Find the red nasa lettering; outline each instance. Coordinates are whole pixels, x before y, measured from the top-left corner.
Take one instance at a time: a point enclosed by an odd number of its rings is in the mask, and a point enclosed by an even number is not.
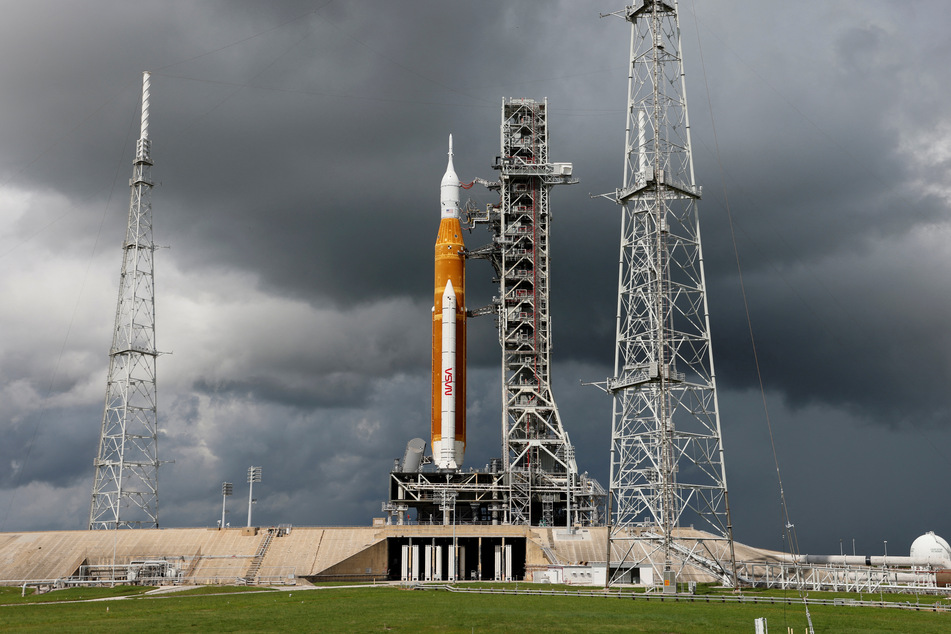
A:
[[[453,379],[452,368],[446,368],[444,376],[444,395],[449,396],[453,396]]]

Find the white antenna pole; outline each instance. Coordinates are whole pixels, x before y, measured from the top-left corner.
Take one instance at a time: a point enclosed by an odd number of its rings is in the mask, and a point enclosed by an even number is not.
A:
[[[143,74],[142,105],[141,120],[141,131],[140,138],[144,139],[148,139],[149,135],[148,132],[150,97],[150,81],[151,73],[146,70]]]

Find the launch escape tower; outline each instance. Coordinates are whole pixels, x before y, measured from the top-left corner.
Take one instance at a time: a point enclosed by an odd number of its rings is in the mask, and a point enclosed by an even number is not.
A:
[[[725,581],[733,580],[735,565],[704,277],[697,205],[701,193],[694,180],[677,4],[660,0],[641,0],[613,14],[632,23],[623,186],[608,197],[622,207],[615,363],[614,376],[606,381],[603,388],[613,396],[608,556],[610,562],[623,561],[636,551],[653,553],[655,562],[663,555],[665,582],[685,566],[699,566],[716,573]],[[678,529],[688,522],[713,536],[686,547],[676,541]],[[625,571],[615,570],[615,580]]]
[[[160,463],[157,456],[156,359],[158,355],[155,346],[153,259],[155,248],[152,237],[150,141],[148,131],[149,115],[150,73],[143,74],[141,134],[137,144],[131,187],[131,199],[123,255],[114,333],[109,356],[110,360],[98,455],[94,461],[95,471],[89,521],[89,529],[109,529],[123,527],[158,527],[157,471]]]

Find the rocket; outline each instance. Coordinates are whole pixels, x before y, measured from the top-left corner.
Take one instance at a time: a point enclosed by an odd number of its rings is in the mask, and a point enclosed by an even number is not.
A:
[[[434,463],[441,469],[455,469],[462,465],[466,440],[465,413],[466,327],[464,245],[460,220],[460,182],[453,168],[452,136],[450,135],[447,169],[441,183],[441,217],[435,248],[435,269],[434,302],[432,313],[432,389],[431,442]]]

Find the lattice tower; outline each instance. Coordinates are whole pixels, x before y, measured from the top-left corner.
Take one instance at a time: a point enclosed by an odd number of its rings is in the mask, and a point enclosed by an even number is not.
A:
[[[549,316],[550,272],[549,232],[550,222],[549,193],[553,185],[573,183],[570,163],[549,163],[548,104],[531,99],[515,98],[502,100],[501,153],[496,168],[500,170],[501,205],[486,215],[494,239],[491,247],[472,256],[489,258],[495,268],[499,289],[497,314],[502,356],[503,401],[502,422],[503,467],[509,481],[506,522],[513,524],[547,524],[596,523],[598,519],[597,502],[590,494],[601,490],[599,485],[579,476],[572,445],[561,421],[551,388],[551,326]],[[556,518],[554,508],[565,509],[566,517]]]
[[[98,455],[94,461],[95,472],[89,521],[89,529],[108,529],[122,527],[143,527],[158,528],[157,438],[155,316],[153,262],[155,247],[152,236],[150,141],[148,131],[149,117],[150,73],[143,74],[141,128],[134,163],[127,231],[125,237],[114,333],[109,356],[110,360]]]
[[[609,560],[629,562],[633,552],[649,552],[656,563],[662,553],[665,573],[694,565],[711,568],[726,582],[735,570],[725,467],[707,305],[697,204],[701,192],[694,179],[677,2],[642,0],[614,14],[632,23],[623,184],[611,197],[622,209],[614,376],[605,383],[613,399],[609,504]],[[689,523],[713,536],[687,549],[675,542],[679,527]]]

